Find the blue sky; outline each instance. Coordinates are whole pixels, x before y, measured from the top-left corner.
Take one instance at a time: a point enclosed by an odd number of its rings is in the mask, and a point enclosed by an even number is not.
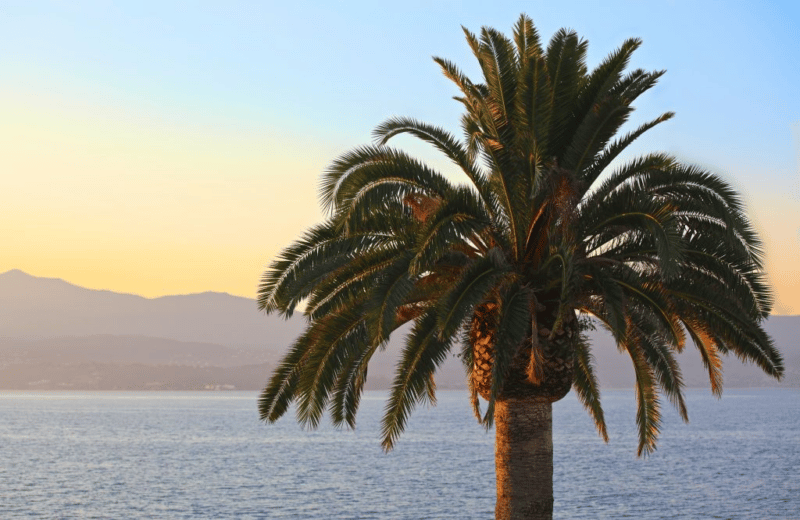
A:
[[[346,146],[364,135],[388,114],[415,112],[446,124],[458,117],[459,107],[443,96],[453,92],[430,59],[432,55],[448,56],[468,70],[475,70],[459,25],[475,31],[486,24],[508,32],[521,11],[530,14],[545,39],[560,27],[572,27],[590,41],[589,60],[594,64],[629,36],[640,36],[645,42],[633,65],[669,71],[648,101],[655,111],[670,108],[679,112],[671,133],[700,137],[700,128],[728,137],[713,144],[777,155],[791,153],[791,135],[769,136],[757,132],[767,126],[788,128],[800,113],[800,98],[793,96],[800,81],[798,31],[800,8],[796,2],[571,2],[561,6],[538,2],[402,2],[389,6],[374,2],[232,2],[223,6],[218,2],[25,2],[7,2],[2,19],[3,63],[8,85],[149,110],[193,124],[260,125],[330,139],[332,125],[347,132]]]

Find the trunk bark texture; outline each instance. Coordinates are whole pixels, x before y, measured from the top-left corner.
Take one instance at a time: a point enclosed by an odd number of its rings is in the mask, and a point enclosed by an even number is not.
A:
[[[552,520],[554,498],[553,490],[552,403],[547,399],[525,398],[520,399],[511,398],[497,401],[494,413],[496,433],[495,451],[497,495],[496,510],[496,520]]]
[[[550,322],[546,322],[544,316],[537,316],[537,321],[540,326],[536,331],[531,331],[531,336],[522,343],[514,355],[497,398],[498,400],[513,399],[544,399],[554,403],[567,395],[571,388],[574,377],[573,342],[578,335],[577,322],[573,317],[567,318],[551,339],[551,330],[545,326],[553,327],[554,318],[550,316]],[[477,309],[470,328],[470,339],[473,349],[473,366],[471,380],[472,387],[487,401],[490,397],[493,376],[495,328],[493,320],[497,307],[494,303],[485,303]],[[533,380],[528,370],[533,356],[537,361],[539,377]],[[534,357],[534,344],[537,350]]]

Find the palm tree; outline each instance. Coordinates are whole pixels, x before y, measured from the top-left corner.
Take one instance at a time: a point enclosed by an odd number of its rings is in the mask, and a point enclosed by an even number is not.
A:
[[[620,351],[630,356],[635,373],[640,456],[655,449],[660,417],[659,389],[687,420],[680,369],[674,358],[689,338],[701,354],[714,394],[722,392],[721,355],[731,352],[779,379],[783,373],[782,358],[761,326],[773,303],[763,273],[761,245],[735,191],[719,177],[658,152],[620,163],[619,156],[640,135],[674,115],[669,112],[615,139],[633,109],[633,100],[656,84],[664,71],[624,70],[641,41],[629,38],[590,73],[585,65],[587,44],[572,31],[561,29],[543,49],[532,21],[523,14],[513,29],[513,41],[489,27],[477,36],[465,29],[466,39],[479,64],[484,82],[472,82],[449,60],[433,58],[461,92],[463,142],[442,129],[409,118],[393,117],[375,129],[376,144],[355,149],[336,159],[323,176],[320,199],[329,216],[280,254],[263,276],[258,301],[260,309],[289,317],[302,303],[308,325],[275,370],[258,403],[262,420],[277,421],[294,401],[299,422],[315,428],[327,409],[334,424],[353,427],[371,356],[386,345],[392,330],[411,322],[382,421],[383,448],[391,450],[416,404],[435,401],[434,372],[459,342],[476,416],[487,427],[496,425],[497,518],[552,518],[552,404],[574,389],[606,441],[607,436],[587,330],[597,323],[612,333]],[[465,182],[455,183],[386,142],[398,134],[409,134],[433,145],[462,170]]]

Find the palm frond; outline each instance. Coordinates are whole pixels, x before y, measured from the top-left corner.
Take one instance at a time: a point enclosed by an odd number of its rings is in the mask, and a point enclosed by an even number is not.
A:
[[[269,382],[259,396],[258,407],[261,420],[273,423],[283,416],[291,403],[297,397],[297,385],[300,373],[305,365],[309,351],[314,345],[314,331],[307,328],[294,343],[288,352],[282,359],[270,378]]]
[[[287,308],[281,304],[285,302],[276,301],[276,291],[296,263],[314,249],[337,238],[335,228],[328,221],[310,229],[296,242],[282,251],[276,259],[272,261],[268,269],[262,277],[258,292],[257,304],[259,309],[268,313],[280,310],[291,313],[294,308]]]
[[[356,425],[356,415],[367,377],[368,364],[372,356],[379,347],[376,343],[367,348],[359,350],[352,350],[343,362],[333,389],[329,408],[332,422],[336,426],[345,425],[353,430]]]
[[[476,187],[481,197],[486,199],[487,183],[485,175],[474,162],[474,155],[469,154],[467,149],[450,134],[443,129],[411,118],[403,117],[394,117],[387,120],[376,128],[373,133],[379,145],[384,145],[393,137],[402,133],[407,133],[433,145],[443,153],[463,171]]]
[[[428,312],[416,321],[415,325],[408,337],[406,345],[402,352],[389,398],[387,402],[382,423],[382,445],[385,451],[390,451],[404,429],[409,414],[420,401],[429,397],[431,378],[437,367],[444,361],[451,344],[451,335],[440,338],[437,332],[437,318],[433,312]]]
[[[365,300],[377,281],[383,276],[384,271],[392,266],[403,251],[403,243],[396,243],[381,247],[373,248],[358,255],[341,267],[328,272],[325,277],[315,287],[306,304],[305,314],[312,319],[316,319],[343,308],[352,307],[355,303]]]
[[[680,352],[683,348],[685,339],[678,315],[674,312],[672,303],[669,297],[669,291],[660,283],[647,276],[643,276],[630,269],[620,269],[614,274],[616,282],[626,294],[628,305],[626,315],[630,317],[647,313],[649,318],[653,325],[659,327],[662,334],[662,340]]]
[[[365,233],[356,235],[341,237],[322,243],[306,251],[286,268],[273,290],[272,299],[285,316],[290,316],[293,310],[301,301],[315,292],[320,282],[328,278],[331,272],[348,265],[359,252],[370,250],[380,250],[392,246],[388,236]]]
[[[507,146],[514,141],[514,127],[510,124],[514,107],[517,72],[519,65],[512,43],[502,34],[491,28],[484,27],[481,32],[479,60],[489,92],[489,106],[494,125],[499,131],[498,135]]]
[[[404,152],[388,147],[363,146],[347,153],[334,161],[324,174],[320,189],[320,197],[324,208],[329,211],[336,211],[349,204],[372,183],[393,181],[411,186],[432,196],[444,197],[451,187],[449,182],[440,174]]]
[[[549,156],[561,157],[570,139],[566,134],[570,126],[574,104],[581,86],[585,80],[586,70],[585,59],[586,61],[587,41],[579,39],[576,32],[569,30],[561,29],[555,33],[551,39],[546,52],[547,69],[552,87],[551,102],[551,118],[547,154]]]
[[[702,326],[703,332],[713,339],[716,348],[723,352],[732,351],[742,360],[756,363],[764,372],[779,379],[783,376],[784,368],[782,356],[764,330],[759,321],[752,319],[745,313],[736,311],[736,304],[729,293],[725,293],[706,286],[697,285],[692,275],[687,275],[672,281],[669,288],[674,307],[684,323],[693,324],[696,329]]]
[[[651,367],[660,387],[675,407],[684,421],[688,423],[688,414],[682,391],[683,383],[681,372],[673,353],[672,349],[678,350],[672,337],[674,333],[670,330],[665,328],[661,320],[655,317],[653,310],[642,306],[636,306],[630,313],[632,317],[631,326],[635,332],[634,336],[636,343],[647,363]]]
[[[585,281],[583,289],[584,293],[580,299],[578,309],[594,316],[602,322],[612,335],[617,343],[621,344],[626,335],[627,329],[626,315],[628,302],[626,293],[613,275],[614,262],[603,262],[607,259],[590,258],[578,263],[577,269]]]
[[[464,75],[458,67],[452,62],[446,59],[439,57],[433,57],[433,59],[441,68],[444,75],[449,79],[454,82],[464,95],[465,107],[469,110],[474,107],[467,101],[479,97],[476,87],[468,77]]]
[[[405,302],[407,297],[414,288],[414,281],[409,272],[409,266],[413,257],[413,252],[405,251],[394,259],[393,263],[383,270],[380,277],[371,290],[371,296],[367,301],[366,305],[368,316],[368,330],[373,344],[381,344],[388,340],[389,336],[397,325],[397,316],[398,310]]]
[[[418,235],[414,248],[415,254],[410,266],[410,271],[415,274],[419,274],[427,270],[443,256],[449,253],[455,244],[463,243],[467,248],[474,237],[478,235],[490,225],[490,219],[471,191],[465,188],[459,188],[454,195],[433,214]]]
[[[525,339],[530,334],[531,312],[531,304],[533,300],[533,293],[527,286],[516,284],[509,284],[501,293],[497,300],[499,307],[497,322],[497,333],[494,343],[494,355],[492,369],[492,383],[486,412],[482,421],[487,429],[491,426],[493,422],[495,403],[503,386],[511,362]]]
[[[630,355],[636,376],[636,386],[635,384],[637,407],[636,421],[639,431],[639,442],[637,450],[637,456],[648,455],[656,449],[656,442],[660,429],[660,422],[661,418],[659,401],[652,369],[647,362],[637,344],[633,342],[626,342],[624,346]]]
[[[600,207],[586,208],[582,211],[579,227],[579,236],[589,237],[589,256],[602,254],[608,258],[609,254],[605,249],[625,241],[632,236],[630,231],[646,233],[652,237],[660,270],[665,279],[679,275],[683,251],[683,241],[673,205],[668,201],[653,197],[641,192],[631,185],[625,185],[605,197]]]
[[[712,392],[716,397],[721,397],[723,388],[723,382],[722,363],[715,339],[705,330],[701,322],[687,318],[683,320],[688,332],[701,355],[702,362],[709,375],[709,380]]]
[[[597,155],[591,165],[578,172],[586,187],[590,188],[610,164],[631,144],[643,134],[657,125],[670,119],[674,116],[674,112],[666,112],[657,118],[639,126],[636,130],[628,133],[621,138],[607,145],[601,153]]]
[[[501,251],[493,248],[483,257],[478,258],[465,268],[461,277],[449,291],[443,295],[437,305],[437,317],[440,337],[445,338],[454,335],[466,320],[471,316],[476,305],[485,299],[487,294],[496,286],[498,279],[509,272],[509,266]]]
[[[299,423],[310,428],[317,427],[331,396],[332,388],[343,365],[343,361],[356,351],[370,348],[366,331],[364,315],[357,308],[337,314],[332,314],[313,322],[310,327],[317,337],[314,346],[310,349],[298,381],[297,418]]]
[[[588,191],[581,200],[579,208],[585,210],[604,204],[605,200],[615,192],[630,184],[639,176],[652,171],[667,171],[675,167],[677,163],[676,159],[666,154],[658,153],[650,153],[627,162],[619,167],[608,177]]]
[[[591,352],[591,347],[585,334],[581,331],[578,339],[574,344],[574,353],[575,375],[573,386],[580,401],[592,417],[599,434],[606,443],[609,439],[600,398],[600,392],[598,382],[594,372],[594,358]]]
[[[541,47],[539,35],[535,27],[531,18],[524,14],[521,14],[513,29],[513,33],[517,54],[521,65],[526,61],[541,55],[543,51]]]
[[[621,78],[622,72],[628,64],[633,53],[643,43],[637,38],[632,38],[625,41],[622,46],[608,56],[603,61],[587,78],[577,96],[574,109],[575,113],[574,121],[569,133],[573,136],[564,156],[562,167],[578,172],[582,170],[586,162],[593,159],[596,151],[602,147],[608,139],[615,134],[620,122],[625,119],[626,109],[632,100],[626,97],[613,96],[609,95]]]

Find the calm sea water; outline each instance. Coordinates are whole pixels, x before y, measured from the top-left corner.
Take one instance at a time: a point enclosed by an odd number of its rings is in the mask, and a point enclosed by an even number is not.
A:
[[[418,409],[396,450],[387,455],[380,450],[378,433],[384,393],[367,393],[362,403],[357,431],[337,430],[326,425],[316,432],[303,431],[290,416],[269,427],[257,421],[256,393],[192,393],[0,392],[0,518],[184,518],[487,519],[492,518],[494,505],[493,437],[474,422],[465,392],[440,391],[438,407]],[[800,390],[728,390],[719,402],[706,391],[687,391],[691,423],[685,426],[668,406],[657,453],[645,459],[636,459],[635,409],[633,391],[606,391],[603,396],[612,442],[603,444],[579,403],[570,395],[554,407],[556,518],[800,519]]]

